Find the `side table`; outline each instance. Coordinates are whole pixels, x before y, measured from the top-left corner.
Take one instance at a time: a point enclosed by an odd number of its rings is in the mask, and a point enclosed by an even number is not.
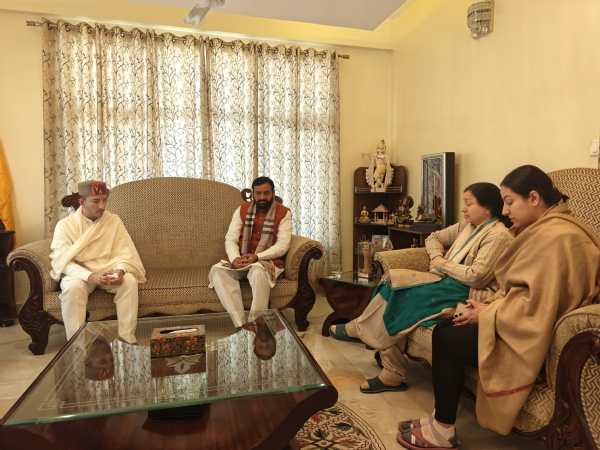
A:
[[[334,324],[348,322],[360,316],[368,304],[375,289],[379,283],[379,278],[366,280],[368,279],[357,278],[357,271],[343,272],[340,278],[328,277],[320,278],[319,283],[324,289],[327,301],[334,311],[325,319],[322,329],[322,336],[329,336],[329,327]]]
[[[14,293],[14,273],[8,267],[6,260],[7,256],[14,249],[14,237],[15,231],[2,229],[0,232],[0,326],[5,327],[14,325],[13,318],[17,317],[16,303]]]

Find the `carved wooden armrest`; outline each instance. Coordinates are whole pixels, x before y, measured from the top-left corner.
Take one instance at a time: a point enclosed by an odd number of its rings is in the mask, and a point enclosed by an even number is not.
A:
[[[549,386],[552,390],[556,390],[556,381],[559,361],[566,346],[574,337],[583,332],[590,331],[600,332],[600,305],[595,304],[576,309],[565,315],[558,321],[554,328],[552,337],[546,360],[546,378]]]
[[[298,280],[303,273],[307,275],[309,263],[313,259],[321,259],[323,252],[323,246],[319,242],[302,236],[292,235],[290,246],[285,258],[285,266],[284,277],[289,280]]]
[[[564,347],[560,357],[557,370],[555,396],[555,408],[551,422],[548,427],[547,448],[554,449],[574,448],[581,449],[593,449],[597,448],[592,432],[598,430],[598,418],[600,414],[600,399],[598,395],[598,383],[600,368],[600,329],[581,332],[572,337]]]
[[[39,285],[43,293],[55,291],[59,289],[59,284],[50,277],[51,264],[50,257],[51,249],[50,249],[52,239],[33,242],[13,250],[7,257],[7,262],[10,268],[15,271],[19,271],[24,270],[28,274],[30,283],[30,289],[32,289],[32,284],[36,278],[39,278]]]

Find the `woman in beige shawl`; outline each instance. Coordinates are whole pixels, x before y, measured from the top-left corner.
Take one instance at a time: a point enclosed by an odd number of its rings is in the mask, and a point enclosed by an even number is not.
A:
[[[455,426],[456,412],[464,382],[466,366],[478,367],[479,375],[476,409],[479,424],[504,435],[508,434],[541,369],[548,350],[554,325],[565,314],[597,299],[600,283],[600,241],[591,229],[571,215],[565,196],[554,187],[550,178],[536,166],[521,166],[507,175],[500,186],[504,205],[503,213],[513,221],[512,233],[517,237],[496,263],[495,274],[500,287],[495,295],[483,303],[468,301],[473,311],[461,317],[444,321],[436,326],[433,336],[433,360],[432,367],[435,403],[435,410],[429,417],[400,423],[397,438],[401,445],[411,449],[457,449]]]
[[[430,326],[453,314],[458,302],[465,303],[468,298],[479,300],[492,296],[498,288],[493,271],[496,260],[506,249],[512,239],[505,224],[511,223],[501,214],[503,205],[499,187],[490,183],[481,182],[470,185],[464,190],[462,211],[464,215],[463,221],[432,234],[427,238],[425,245],[430,259],[430,272],[426,273],[392,268],[376,289],[370,303],[360,317],[346,324],[333,325],[330,329],[330,336],[340,340],[361,341],[379,351],[381,374],[361,384],[360,391],[366,394],[407,390],[408,386],[403,381],[406,375],[408,361],[404,353],[406,346],[406,336],[419,326]]]

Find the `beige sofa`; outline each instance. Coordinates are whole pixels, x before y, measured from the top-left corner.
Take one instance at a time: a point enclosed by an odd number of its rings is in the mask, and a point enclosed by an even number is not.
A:
[[[225,256],[224,239],[234,211],[242,202],[241,192],[233,186],[213,181],[185,178],[156,178],[122,184],[111,189],[107,209],[120,216],[138,251],[147,273],[147,282],[139,286],[139,317],[225,311],[214,290],[208,288],[208,275],[210,267]],[[43,354],[47,345],[49,328],[54,323],[62,323],[58,283],[50,278],[50,249],[51,239],[26,244],[10,253],[7,259],[10,269],[26,271],[30,282],[30,292],[19,314],[20,325],[33,338],[29,348],[34,354]],[[323,249],[319,242],[304,237],[293,235],[285,261],[285,272],[271,292],[270,307],[276,309],[293,308],[299,330],[306,330],[308,323],[306,318],[315,301],[315,293],[309,282],[308,271],[311,260],[321,258]],[[102,290],[96,290],[88,297],[88,321],[104,320],[117,317],[112,295]],[[245,281],[241,283],[245,308],[250,308],[252,295],[249,284]],[[76,194],[62,200],[64,205],[72,205],[77,198]]]
[[[513,426],[513,430],[518,434],[544,442],[548,449],[597,449],[600,444],[600,303],[575,310],[564,317],[556,324],[550,348],[546,360],[545,368]],[[576,216],[585,222],[600,236],[600,169],[568,169],[549,173],[559,189],[570,197],[570,206]],[[423,248],[377,253],[376,259],[381,264],[380,269],[403,268],[425,271],[429,270],[429,258]],[[432,327],[421,328],[409,335],[406,353],[411,358],[430,368]],[[478,379],[477,370],[467,370],[465,394],[475,396]]]

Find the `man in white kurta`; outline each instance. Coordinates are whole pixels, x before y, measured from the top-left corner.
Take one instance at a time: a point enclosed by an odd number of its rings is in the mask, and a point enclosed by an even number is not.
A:
[[[234,213],[225,240],[226,259],[213,266],[209,274],[210,287],[214,288],[223,306],[234,318],[236,325],[240,325],[238,318],[244,310],[239,280],[247,278],[252,289],[253,296],[251,311],[261,311],[268,308],[270,292],[275,285],[277,277],[282,274],[284,265],[282,258],[287,252],[291,243],[292,227],[291,211],[276,201],[273,181],[266,177],[258,177],[252,184],[252,202],[241,205]]]
[[[138,303],[138,284],[146,281],[145,270],[135,247],[120,218],[105,210],[108,193],[105,183],[100,181],[86,181],[79,184],[80,206],[77,211],[61,221],[57,224],[51,246],[52,252],[50,256],[52,265],[51,277],[60,282],[61,290],[60,298],[62,315],[68,340],[85,323],[87,302],[90,293],[99,288],[115,294],[114,301],[116,305],[119,335],[124,340],[132,343],[136,341],[135,337]]]

